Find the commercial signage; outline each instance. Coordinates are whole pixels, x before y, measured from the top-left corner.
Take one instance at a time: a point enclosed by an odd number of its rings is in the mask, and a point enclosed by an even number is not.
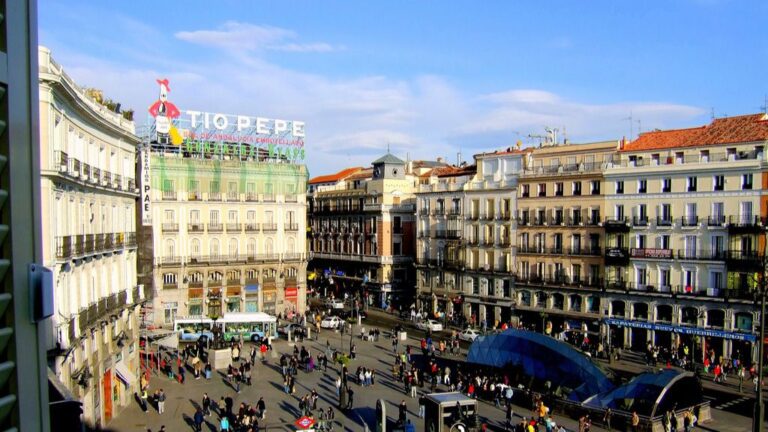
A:
[[[298,288],[294,287],[289,287],[285,288],[285,297],[288,298],[294,298],[298,296]]]
[[[316,422],[311,418],[306,416],[302,416],[295,421],[295,424],[301,429],[309,429]]]
[[[150,164],[151,157],[149,148],[145,147],[140,150],[141,177],[140,178],[140,189],[142,224],[144,226],[152,226],[151,201],[151,181]]]
[[[168,100],[169,84],[168,79],[158,79],[159,97],[149,108],[149,114],[154,118],[154,143],[161,145],[178,146],[185,154],[205,156],[259,157],[284,161],[303,161],[305,157],[304,140],[306,135],[304,122],[295,120],[285,120],[243,115],[234,115],[193,110],[181,110]]]
[[[681,326],[666,324],[651,323],[639,321],[618,319],[609,318],[604,321],[609,325],[613,325],[659,331],[665,331],[684,334],[708,337],[715,337],[727,339],[753,342],[757,341],[755,335],[746,333],[740,333],[694,327]]]
[[[630,250],[630,255],[635,258],[663,259],[668,259],[672,258],[672,249],[657,249],[653,248],[647,249],[636,249],[634,248]]]

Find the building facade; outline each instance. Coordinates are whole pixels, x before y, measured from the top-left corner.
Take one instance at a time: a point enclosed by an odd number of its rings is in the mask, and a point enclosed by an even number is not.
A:
[[[55,311],[53,318],[53,337],[51,341],[50,364],[61,381],[83,404],[83,417],[87,423],[104,425],[132,400],[138,386],[137,377],[139,372],[137,316],[144,294],[136,284],[136,202],[138,195],[135,180],[135,157],[138,140],[133,122],[101,105],[73,82],[52,58],[49,50],[41,47],[39,51],[40,86],[40,125],[41,209],[44,222],[42,230],[44,265],[53,270]]]
[[[224,155],[194,156],[173,146],[154,145],[148,155],[151,183],[150,202],[151,225],[142,227],[151,242],[142,247],[142,254],[153,257],[153,284],[156,295],[152,320],[156,325],[171,327],[175,317],[221,316],[228,312],[263,312],[273,315],[303,313],[306,307],[306,169],[304,165],[270,161],[257,157],[240,157]]]
[[[451,316],[462,315],[469,323],[481,324],[484,320],[489,328],[510,321],[514,308],[514,295],[513,291],[515,262],[513,252],[515,224],[517,180],[522,168],[523,152],[508,149],[504,151],[474,155],[475,164],[470,166],[438,168],[422,178],[417,199],[419,220],[418,233],[417,289],[423,311]]]
[[[649,341],[655,345],[673,347],[688,346],[698,355],[711,351],[727,357],[738,356],[748,359],[753,355],[753,339],[744,336],[755,331],[755,324],[759,318],[755,305],[755,289],[765,248],[765,181],[766,162],[765,149],[768,138],[768,120],[764,114],[715,119],[708,125],[689,129],[649,132],[623,147],[605,171],[606,210],[610,218],[609,250],[612,257],[607,276],[610,286],[624,288],[625,294],[612,296],[607,307],[609,316],[621,318],[616,322],[631,321],[630,325],[611,325],[610,337],[620,345],[642,348]],[[644,328],[639,323],[654,323],[659,329]],[[692,329],[715,331],[706,335]]]
[[[317,277],[317,287],[327,295],[343,297],[345,293],[359,296],[366,304],[378,307],[407,307],[412,303],[414,241],[416,233],[414,193],[416,186],[418,170],[416,162],[408,163],[390,154],[373,161],[372,167],[347,174],[348,169],[331,179],[325,176],[310,180],[310,202],[312,270]]]
[[[520,175],[518,192],[517,235],[516,247],[517,265],[516,269],[517,317],[527,326],[532,326],[540,331],[559,332],[575,327],[581,331],[582,323],[576,324],[574,318],[588,316],[594,319],[587,322],[597,331],[596,324],[601,312],[600,291],[603,285],[603,249],[605,238],[603,224],[604,206],[603,169],[618,148],[618,141],[580,144],[549,144],[526,150],[523,170]]]

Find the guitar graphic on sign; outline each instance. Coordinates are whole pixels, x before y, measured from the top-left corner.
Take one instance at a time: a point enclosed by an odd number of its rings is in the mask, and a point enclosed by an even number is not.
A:
[[[177,130],[172,124],[172,120],[180,116],[180,111],[172,102],[168,101],[167,96],[170,89],[168,79],[156,79],[160,90],[159,99],[152,104],[149,108],[149,112],[155,119],[155,126],[159,141],[163,138],[167,139],[170,135],[170,141],[175,145],[179,145],[183,141],[181,136]]]

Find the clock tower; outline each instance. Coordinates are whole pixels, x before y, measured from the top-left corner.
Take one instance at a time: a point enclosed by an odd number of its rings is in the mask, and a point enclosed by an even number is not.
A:
[[[386,155],[376,160],[372,163],[373,167],[373,180],[390,179],[405,179],[405,163],[404,161],[389,153],[386,154]]]

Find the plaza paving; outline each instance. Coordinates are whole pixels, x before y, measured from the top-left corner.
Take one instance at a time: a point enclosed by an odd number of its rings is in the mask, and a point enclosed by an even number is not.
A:
[[[271,355],[266,366],[258,362],[253,374],[253,386],[242,386],[240,395],[216,372],[209,381],[203,378],[196,380],[188,373],[186,383],[182,385],[161,375],[152,375],[149,393],[162,387],[167,395],[165,411],[161,416],[152,406],[145,414],[135,402],[125,409],[106,427],[115,431],[145,431],[149,428],[156,432],[164,424],[167,431],[191,431],[191,418],[206,391],[212,400],[218,401],[221,396],[232,396],[237,408],[242,401],[253,405],[262,395],[267,403],[266,421],[260,422],[261,429],[296,430],[293,421],[299,417],[298,399],[316,389],[320,396],[318,408],[333,406],[336,413],[336,431],[344,430],[355,431],[375,430],[374,418],[376,400],[380,398],[387,402],[387,414],[390,419],[396,419],[400,401],[405,399],[408,406],[408,418],[415,424],[417,432],[423,430],[423,421],[417,417],[418,400],[409,398],[404,394],[402,384],[392,380],[392,366],[394,362],[390,339],[383,337],[377,342],[362,341],[356,336],[357,359],[350,362],[349,369],[352,374],[360,366],[376,369],[377,374],[376,385],[364,388],[350,382],[354,390],[354,409],[344,412],[337,409],[334,381],[338,374],[338,368],[329,364],[328,372],[316,371],[310,374],[299,370],[296,381],[296,394],[290,395],[284,394],[278,361],[280,354],[294,351],[286,340],[277,340],[273,343],[275,355]],[[323,330],[318,340],[307,340],[297,346],[306,346],[314,355],[325,348],[327,339],[336,350],[343,344],[346,352],[349,346],[349,334],[342,335],[329,330]],[[723,419],[718,412],[714,421],[705,425],[707,430],[722,431],[743,431],[749,427],[749,419],[739,416],[728,415]],[[492,425],[501,425],[504,415],[503,410],[481,401],[479,408],[481,418]],[[569,431],[578,430],[576,421],[553,414],[558,424],[562,423]],[[207,418],[203,430],[216,432],[219,418],[214,414]],[[520,415],[531,416],[530,410],[515,406],[516,419]],[[418,347],[417,335],[410,331],[408,344]],[[593,426],[592,431],[603,431],[600,427]],[[439,386],[437,391],[445,391],[444,386]],[[353,333],[358,334],[357,325]],[[251,351],[249,345],[245,352]]]

